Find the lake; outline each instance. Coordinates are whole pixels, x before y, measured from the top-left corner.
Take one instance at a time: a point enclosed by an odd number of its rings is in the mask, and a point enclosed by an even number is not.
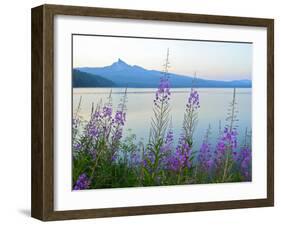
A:
[[[211,144],[214,145],[218,136],[220,120],[222,128],[223,128],[226,122],[227,111],[233,95],[233,88],[197,88],[200,97],[200,107],[198,117],[198,123],[194,135],[194,146],[197,150],[209,125],[211,126],[211,137],[210,135]],[[147,142],[149,134],[151,119],[153,112],[153,100],[155,96],[155,92],[156,88],[128,88],[127,93],[127,120],[124,129],[124,136],[128,135],[128,129],[132,129],[132,133],[136,134],[138,140],[142,139]],[[88,120],[91,112],[92,103],[96,104],[101,100],[105,103],[110,92],[111,88],[73,88],[73,110],[76,111],[81,96],[82,98],[79,114],[83,119]],[[244,139],[245,129],[251,130],[252,98],[252,92],[251,88],[236,88],[236,99],[238,112],[237,115],[239,120],[238,124],[238,138],[241,143]],[[190,88],[173,88],[171,91],[171,99],[170,103],[171,109],[172,124],[175,138],[177,139],[181,133],[181,131],[187,96],[190,91]],[[113,108],[116,109],[120,100],[124,93],[125,88],[112,88],[112,94]]]

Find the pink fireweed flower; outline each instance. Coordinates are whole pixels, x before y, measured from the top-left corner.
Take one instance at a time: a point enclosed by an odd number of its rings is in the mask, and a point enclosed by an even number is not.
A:
[[[243,177],[247,180],[251,180],[251,163],[252,155],[250,147],[246,146],[245,146],[241,148],[239,152],[234,152],[234,158],[237,163]]]
[[[160,79],[160,83],[157,90],[155,94],[154,104],[157,106],[160,106],[160,103],[168,103],[168,102],[170,99],[171,92],[170,91],[170,83],[168,78],[166,77],[168,76],[165,76]]]
[[[111,118],[112,114],[112,110],[111,106],[104,106],[102,112],[102,117],[105,118],[106,117]]]
[[[174,154],[170,157],[169,162],[169,168],[174,171],[178,172],[182,169],[186,167],[189,168],[191,168],[191,163],[190,158],[192,150],[191,149],[188,143],[184,137],[185,136],[181,136],[179,140],[179,144],[176,148],[176,150]]]
[[[115,115],[114,120],[115,124],[121,125],[123,126],[126,120],[126,113],[121,111],[117,111]]]
[[[199,99],[199,93],[195,90],[192,88],[189,96],[188,97],[186,106],[188,107],[186,108],[191,108],[196,109],[200,108]]]
[[[205,172],[209,172],[210,168],[211,169],[213,161],[212,160],[211,145],[209,142],[209,138],[211,131],[211,129],[210,124],[207,130],[201,146],[199,151],[198,158],[198,163],[200,170],[204,171]]]
[[[126,88],[124,95],[121,99],[121,101],[118,106],[118,109],[115,114],[113,119],[110,121],[112,121],[111,134],[111,139],[110,143],[111,149],[111,160],[112,162],[116,160],[117,158],[118,150],[120,143],[121,138],[122,140],[123,132],[123,128],[125,124],[126,120],[126,114],[125,109],[126,111],[127,94],[127,90]]]
[[[207,142],[209,141],[204,140],[200,148],[199,154],[198,157],[198,163],[203,171],[207,172],[211,169],[213,161],[212,160],[211,147],[210,143]]]
[[[199,95],[197,91],[192,88],[191,87],[191,91],[189,94],[187,98],[186,107],[184,115],[183,127],[185,139],[189,142],[190,145],[192,145],[193,141],[193,134],[195,130],[198,120],[198,109],[200,108],[199,101]]]
[[[163,154],[171,150],[172,150],[173,142],[173,133],[172,129],[168,129],[170,130],[168,131],[163,144],[160,148],[160,153],[164,153]]]
[[[73,190],[81,190],[88,189],[90,185],[90,182],[86,174],[84,173],[80,175],[77,180],[74,186]]]
[[[227,128],[225,128],[224,131],[222,138],[222,141],[227,144],[229,148],[233,149],[237,148],[237,136],[238,134],[236,130],[234,129],[231,130]]]
[[[114,130],[112,134],[112,142],[118,142],[122,137],[123,131],[123,127],[125,123],[126,119],[126,113],[121,111],[117,111],[113,120],[112,119],[113,125]]]
[[[237,148],[237,136],[238,134],[236,130],[235,129],[231,130],[227,128],[225,128],[223,133],[221,137],[219,139],[217,144],[216,149],[214,153],[215,159],[214,159],[216,167],[217,167],[221,166],[224,160],[227,153],[227,151],[231,151],[232,154],[236,152],[233,150]]]

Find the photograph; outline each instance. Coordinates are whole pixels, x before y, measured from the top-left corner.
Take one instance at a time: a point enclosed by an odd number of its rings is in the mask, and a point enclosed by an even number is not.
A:
[[[72,123],[72,149],[72,191],[92,189],[187,185],[219,183],[247,183],[252,181],[252,71],[253,43],[249,42],[182,39],[159,37],[141,37],[88,34],[72,34],[72,74],[65,76],[72,76]]]

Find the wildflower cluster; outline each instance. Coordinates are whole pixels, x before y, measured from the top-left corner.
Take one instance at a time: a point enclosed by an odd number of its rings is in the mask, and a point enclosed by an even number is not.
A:
[[[201,171],[205,172],[209,172],[212,167],[213,163],[212,154],[211,145],[209,141],[210,131],[211,130],[210,125],[206,133],[206,134],[199,151],[198,158],[198,165]]]
[[[227,128],[225,128],[223,133],[219,140],[218,140],[215,152],[215,162],[217,166],[220,166],[226,154],[227,150],[233,150],[237,148],[237,132],[235,131],[229,131],[229,129]]]
[[[111,164],[116,158],[119,145],[123,134],[123,130],[126,120],[126,106],[125,106],[127,94],[126,90],[121,100],[115,113],[114,113],[111,101],[111,92],[107,102],[103,106],[101,102],[97,104],[96,108],[92,108],[90,119],[84,127],[84,131],[78,137],[77,134],[73,140],[74,166],[75,171],[73,180],[74,186],[79,187],[79,181],[87,177],[90,183],[93,179],[97,171]],[[76,129],[76,119],[73,129]],[[83,164],[84,168],[80,168],[81,164]]]
[[[170,128],[167,133],[165,138],[164,143],[160,148],[160,152],[163,153],[167,153],[167,152],[172,150],[173,146],[173,138],[174,140],[173,130]]]
[[[234,154],[234,158],[237,163],[239,168],[241,169],[241,173],[245,180],[250,181],[251,179],[251,159],[252,161],[251,151],[250,147],[246,146],[242,146],[239,152],[235,152]]]
[[[242,171],[242,175],[247,179],[245,180],[251,180],[251,151],[249,147],[245,147],[241,148],[238,159]]]
[[[73,190],[81,190],[88,189],[90,185],[90,181],[88,179],[87,175],[84,173],[80,175],[75,184]]]
[[[181,170],[187,167],[188,168],[192,167],[191,166],[190,155],[191,157],[191,148],[186,140],[184,136],[181,136],[179,140],[179,143],[177,147],[176,148],[174,155],[172,155],[170,159],[169,164],[170,169],[176,172],[181,172]]]

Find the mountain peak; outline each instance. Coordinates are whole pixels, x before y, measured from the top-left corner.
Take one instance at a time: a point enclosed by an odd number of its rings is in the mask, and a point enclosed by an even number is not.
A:
[[[124,61],[122,59],[118,58],[119,59],[110,66],[116,70],[122,70],[131,66],[129,65]]]
[[[128,64],[120,58],[119,57],[117,62],[119,63],[126,64]]]

